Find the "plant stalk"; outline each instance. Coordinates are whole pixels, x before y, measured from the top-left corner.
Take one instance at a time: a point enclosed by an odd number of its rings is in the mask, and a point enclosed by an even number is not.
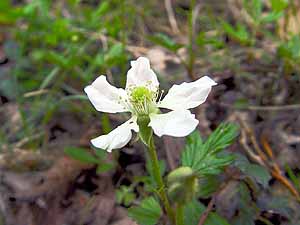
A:
[[[184,225],[184,211],[183,213],[184,208],[182,204],[178,204],[176,207],[176,225]]]
[[[155,146],[153,138],[153,136],[151,136],[148,147],[149,149],[149,154],[151,161],[153,173],[154,178],[157,185],[159,195],[166,211],[167,215],[169,218],[172,224],[176,224],[175,223],[174,213],[172,207],[170,206],[169,199],[168,199],[165,187],[162,176],[161,176],[159,164]]]
[[[196,1],[195,0],[191,0],[190,3],[190,11],[188,15],[188,35],[189,39],[188,52],[189,55],[187,71],[189,76],[190,76],[191,80],[195,80],[196,78],[194,74],[194,62],[195,58],[194,51],[194,10],[196,3]]]

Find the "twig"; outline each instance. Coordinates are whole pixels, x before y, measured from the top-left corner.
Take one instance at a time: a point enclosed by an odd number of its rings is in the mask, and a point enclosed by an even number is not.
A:
[[[240,122],[242,129],[242,138],[240,142],[250,157],[260,164],[268,169],[273,177],[275,178],[290,190],[290,191],[297,199],[297,201],[300,201],[300,195],[299,193],[293,185],[286,177],[281,174],[283,174],[278,163],[274,160],[274,156],[273,151],[267,140],[265,136],[262,136],[261,138],[263,149],[260,148],[257,142],[254,134],[252,130],[244,120],[238,116],[237,117]],[[250,138],[250,140],[255,149],[257,154],[255,154],[251,148],[247,145],[247,133]],[[267,155],[262,151],[264,150],[267,154]]]
[[[272,149],[267,140],[265,135],[261,135],[261,141],[263,148],[263,149],[260,148],[257,142],[254,134],[252,129],[250,127],[240,116],[236,115],[237,118],[240,122],[242,130],[241,131],[241,137],[240,142],[249,156],[261,165],[268,169],[273,177],[276,179],[289,189],[290,192],[296,197],[297,201],[300,201],[300,195],[296,188],[293,185],[283,174],[278,164],[275,160],[274,154]],[[247,141],[247,133],[250,138],[250,140],[255,149],[257,153],[257,154],[254,153],[252,149],[248,146]]]
[[[172,6],[171,0],[165,0],[164,2],[170,24],[173,32],[176,34],[180,33],[177,23],[174,12]]]
[[[253,131],[249,125],[248,126],[247,122],[239,117],[238,117],[240,121],[240,123],[243,129],[244,129],[246,133],[249,137],[253,145],[256,152],[261,158],[262,160],[266,162],[267,158],[267,157],[262,150],[256,140],[256,138]]]
[[[271,159],[274,159],[274,155],[272,150],[268,142],[267,141],[266,136],[263,134],[261,137],[261,142],[264,148],[264,149],[268,155]]]
[[[45,132],[41,132],[39,133],[38,133],[28,137],[28,136],[24,138],[15,144],[15,148],[19,148],[31,141],[32,141],[41,137],[44,133]]]
[[[252,28],[253,26],[253,20],[246,11],[239,3],[238,1],[234,0],[228,0],[228,6],[234,17],[235,18],[243,21],[247,24]]]
[[[213,195],[207,207],[201,216],[199,221],[198,225],[203,225],[205,222],[209,214],[212,210],[215,202],[216,194],[220,193],[218,191],[217,193]]]
[[[272,160],[272,169],[271,174],[277,179],[290,190],[291,193],[296,197],[299,202],[300,200],[300,195],[296,188],[293,185],[286,177],[281,174],[283,174],[278,163],[274,160],[274,156],[273,151],[267,140],[265,136],[262,136],[261,139],[264,149]]]
[[[263,166],[265,166],[265,164],[263,160],[257,155],[253,152],[253,151],[249,146],[247,143],[247,137],[246,133],[242,128],[241,132],[241,136],[240,143],[244,148],[244,149],[250,158],[255,161],[259,164]]]
[[[276,111],[291,110],[300,109],[300,104],[291,104],[293,105],[289,105],[273,106],[246,106],[245,108],[250,110],[259,111]]]
[[[49,92],[49,90],[45,89],[38,89],[40,90],[28,92],[23,95],[24,98],[26,98],[39,95],[45,94]]]
[[[271,171],[272,176],[276,178],[278,180],[289,189],[292,194],[297,198],[297,201],[300,201],[300,197],[298,192],[297,191],[288,179],[280,174],[279,172],[274,170],[275,171]]]
[[[203,213],[202,214],[199,220],[198,225],[203,225],[205,222],[209,214],[213,209],[213,207],[215,203],[216,199],[219,194],[220,193],[224,190],[230,181],[230,178],[228,178],[214,194],[213,194],[211,199],[207,207]]]
[[[272,223],[268,220],[261,216],[259,216],[256,218],[265,224],[268,225],[275,225]]]
[[[300,109],[300,104],[283,105],[263,106],[248,105],[248,106],[237,107],[233,105],[225,103],[221,103],[222,106],[234,109],[243,110],[260,111],[278,111],[293,110]]]

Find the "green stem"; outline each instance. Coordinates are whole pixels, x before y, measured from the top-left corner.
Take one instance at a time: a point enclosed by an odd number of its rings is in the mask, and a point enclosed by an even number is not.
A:
[[[194,74],[194,61],[195,57],[194,52],[194,23],[193,19],[194,10],[196,2],[195,0],[191,0],[190,5],[190,11],[188,17],[188,32],[189,40],[188,51],[189,53],[188,66],[187,70],[188,74],[192,80],[195,80],[196,78]]]
[[[176,208],[176,225],[184,225],[184,211],[183,213],[184,208],[182,204],[178,204]]]
[[[158,188],[158,192],[161,199],[163,203],[167,214],[172,223],[174,224],[175,221],[174,214],[169,202],[165,188],[165,187],[162,176],[161,176],[159,164],[155,146],[153,138],[153,136],[150,137],[148,148],[149,146],[149,153],[151,161],[153,171],[153,175]]]

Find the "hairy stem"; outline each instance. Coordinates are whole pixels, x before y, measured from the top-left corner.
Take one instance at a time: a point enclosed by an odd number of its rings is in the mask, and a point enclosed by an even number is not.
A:
[[[176,225],[184,225],[184,211],[183,213],[184,208],[182,204],[178,204],[176,208]]]
[[[191,79],[191,80],[195,80],[196,78],[194,74],[194,62],[195,58],[194,51],[194,17],[193,19],[195,5],[196,1],[195,0],[191,0],[190,5],[190,11],[188,17],[188,30],[189,42],[188,51],[189,55],[187,72]]]
[[[167,214],[172,224],[173,222],[173,225],[175,221],[174,214],[169,202],[166,191],[162,176],[161,176],[159,164],[155,146],[153,138],[153,136],[152,136],[149,141],[149,146],[148,144],[149,150],[149,154],[151,161],[153,173],[154,178],[157,185],[159,195],[163,204]]]

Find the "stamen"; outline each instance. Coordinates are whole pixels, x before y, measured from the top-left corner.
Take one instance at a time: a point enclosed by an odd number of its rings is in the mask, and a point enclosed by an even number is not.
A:
[[[164,90],[161,90],[159,97],[157,100],[158,105],[161,101],[164,93]]]
[[[126,88],[126,90],[128,97],[129,98],[124,101],[124,105],[134,114],[138,116],[139,115],[148,115],[152,112],[156,111],[157,107],[157,103],[161,100],[163,94],[164,93],[159,91],[158,87],[153,90],[153,86],[151,81],[149,81],[144,85],[146,86],[138,86],[130,85],[130,86]]]

